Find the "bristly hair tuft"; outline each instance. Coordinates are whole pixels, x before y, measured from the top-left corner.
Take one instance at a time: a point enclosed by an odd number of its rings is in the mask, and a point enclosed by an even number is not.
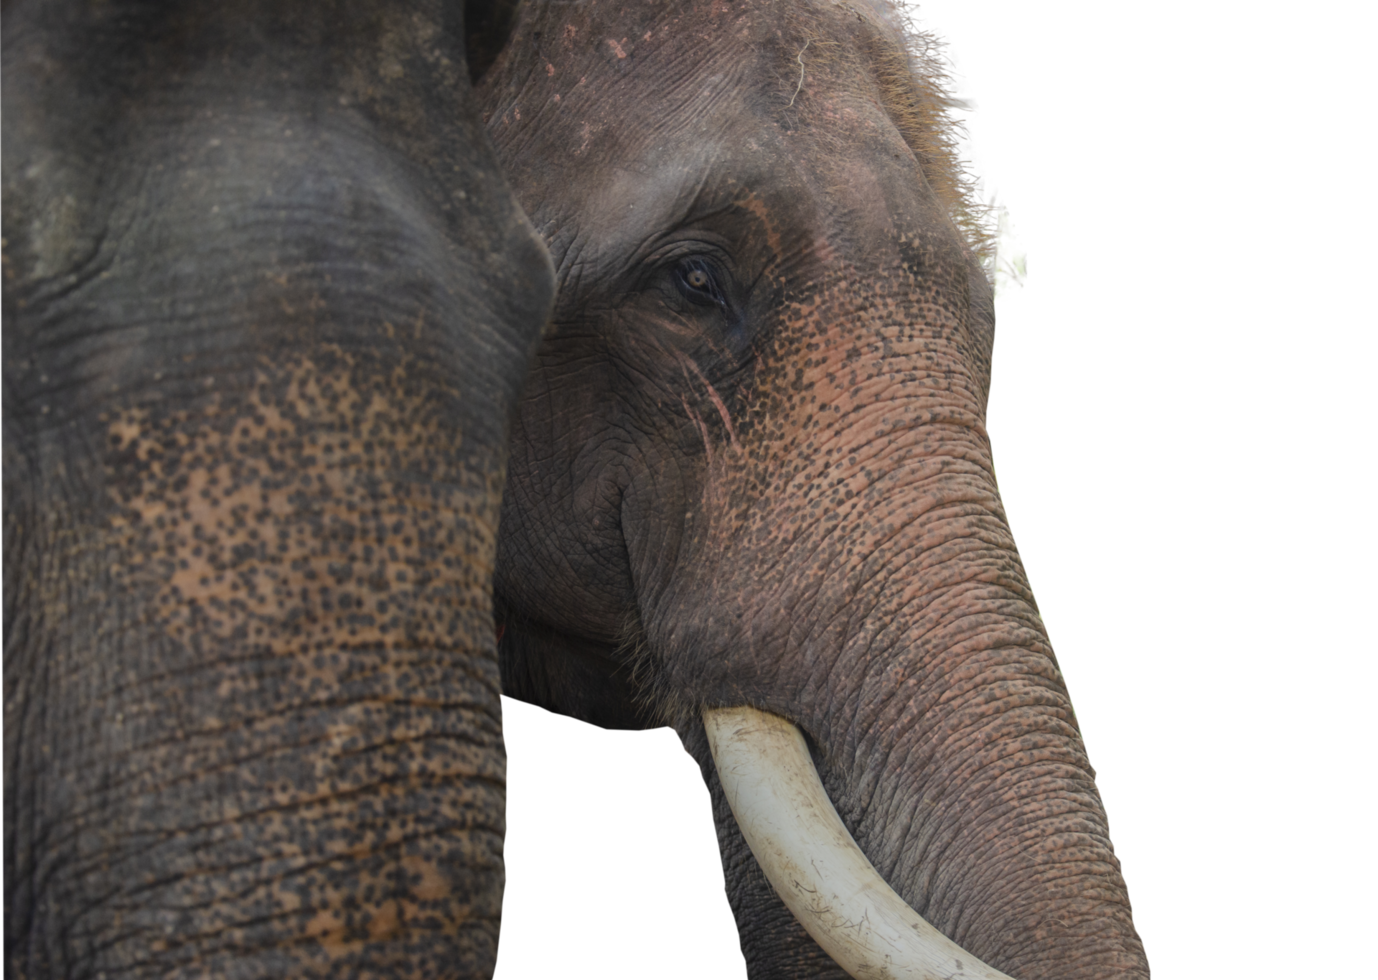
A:
[[[892,37],[893,42],[869,53],[876,68],[884,105],[908,146],[915,154],[932,189],[944,205],[989,279],[994,274],[996,238],[994,209],[981,200],[977,184],[959,155],[959,144],[965,134],[964,125],[954,114],[968,106],[950,94],[951,81],[943,57],[944,42],[914,26],[910,13],[896,0],[859,0]]]

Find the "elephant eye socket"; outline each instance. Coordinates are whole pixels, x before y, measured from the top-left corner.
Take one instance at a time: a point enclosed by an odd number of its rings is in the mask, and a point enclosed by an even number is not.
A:
[[[727,307],[727,301],[720,285],[720,275],[711,261],[695,257],[680,262],[675,271],[675,280],[681,294],[693,304],[706,307]]]

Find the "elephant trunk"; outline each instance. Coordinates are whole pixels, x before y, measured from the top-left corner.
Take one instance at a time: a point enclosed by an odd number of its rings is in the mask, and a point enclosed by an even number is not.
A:
[[[911,909],[970,955],[1019,980],[1147,976],[1147,968],[1075,715],[1007,527],[992,476],[983,427],[930,411],[924,425],[895,434],[918,445],[857,450],[842,473],[826,481],[807,471],[793,478],[806,486],[848,488],[838,508],[810,507],[807,492],[771,496],[813,516],[754,522],[778,530],[774,548],[763,554],[724,549],[721,567],[748,563],[757,586],[750,606],[717,603],[680,614],[677,642],[725,650],[701,677],[682,679],[684,694],[708,688],[707,707],[750,705],[795,722],[806,737],[827,796],[870,864]],[[750,832],[731,817],[732,778],[714,771],[696,725],[681,723],[688,747],[698,757],[713,792],[729,887],[753,977],[832,975],[837,968],[802,932],[751,855]],[[737,574],[718,574],[717,579],[739,588]]]
[[[509,416],[551,302],[550,264],[492,160],[471,98],[455,12],[364,3],[293,5],[248,2],[98,9],[59,3],[6,7],[5,164],[5,732],[6,976],[433,976],[492,972],[501,902],[505,772],[490,593]]]

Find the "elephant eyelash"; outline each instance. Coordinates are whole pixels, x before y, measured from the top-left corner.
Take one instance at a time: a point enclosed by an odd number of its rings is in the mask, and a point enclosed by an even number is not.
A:
[[[691,303],[698,306],[726,310],[730,307],[722,286],[722,274],[711,261],[700,257],[692,257],[680,261],[674,268],[673,277],[680,294]]]

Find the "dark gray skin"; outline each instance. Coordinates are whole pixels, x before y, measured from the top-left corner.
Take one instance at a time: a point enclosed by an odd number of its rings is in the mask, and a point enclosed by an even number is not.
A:
[[[710,761],[699,713],[704,706],[749,705],[790,718],[807,734],[824,786],[870,861],[911,906],[971,953],[1020,980],[1148,977],[1148,969],[1075,716],[1000,504],[984,422],[994,321],[992,298],[925,143],[923,87],[904,112],[905,64],[896,37],[868,6],[798,0],[537,4],[479,88],[499,158],[557,266],[556,318],[522,401],[502,516],[497,583],[505,692],[611,728],[671,723],[703,768],[713,799],[729,894],[752,978],[841,976],[774,895],[732,821]]]
[[[492,974],[501,901],[505,774],[490,588],[510,417],[553,296],[550,263],[499,173],[474,105],[460,4],[340,2],[49,3],[6,3],[4,18],[4,258],[5,974],[17,977],[454,977]],[[503,9],[478,9],[474,67],[491,63],[505,35]]]

